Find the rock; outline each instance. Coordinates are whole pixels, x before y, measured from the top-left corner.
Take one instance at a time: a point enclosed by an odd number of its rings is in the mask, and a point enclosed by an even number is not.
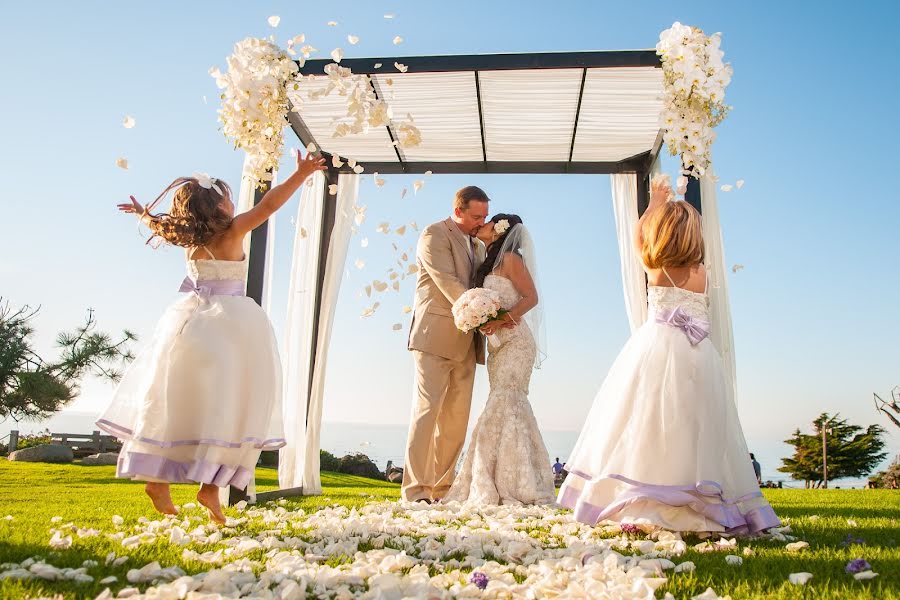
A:
[[[365,477],[373,479],[384,480],[384,476],[378,468],[376,464],[364,454],[358,453],[356,454],[343,456],[339,461],[338,472]]]
[[[43,444],[15,451],[8,456],[9,461],[37,462],[56,463],[71,463],[74,459],[74,455],[72,449],[67,446],[55,444]]]
[[[86,457],[81,460],[82,464],[90,466],[109,465],[116,465],[118,460],[118,453],[114,452],[104,452],[106,453],[94,454]]]

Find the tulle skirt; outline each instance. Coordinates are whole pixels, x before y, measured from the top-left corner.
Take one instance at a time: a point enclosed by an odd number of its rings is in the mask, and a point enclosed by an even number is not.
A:
[[[260,451],[280,448],[284,444],[281,411],[281,370],[274,331],[265,313],[252,299],[241,296],[212,296],[205,299],[191,292],[173,303],[158,322],[151,344],[130,366],[117,389],[110,406],[97,422],[99,428],[126,441],[118,461],[117,476],[154,481],[211,483],[220,486],[246,487],[252,478]]]
[[[599,391],[566,468],[569,474],[557,497],[560,505],[573,509],[576,519],[592,524],[605,520],[620,522],[645,522],[675,531],[715,531],[736,534],[751,533],[781,524],[760,492],[732,396],[727,389],[720,355],[708,338],[693,346],[682,330],[650,320],[639,329],[625,345]]]

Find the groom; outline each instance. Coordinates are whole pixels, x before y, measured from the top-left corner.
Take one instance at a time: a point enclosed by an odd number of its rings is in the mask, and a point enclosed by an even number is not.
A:
[[[417,248],[418,278],[408,348],[414,354],[416,373],[416,399],[411,418],[401,494],[404,500],[432,502],[443,497],[452,485],[456,464],[466,438],[476,364],[484,364],[484,338],[477,332],[463,333],[456,328],[451,310],[454,301],[473,285],[477,269],[484,260],[484,247],[474,236],[487,219],[489,197],[477,186],[466,186],[456,193],[452,217],[425,227],[420,237]]]

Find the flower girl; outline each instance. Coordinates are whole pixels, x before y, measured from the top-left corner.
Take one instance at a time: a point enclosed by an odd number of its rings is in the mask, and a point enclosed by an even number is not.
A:
[[[105,431],[126,441],[117,464],[117,476],[146,482],[145,490],[157,510],[168,515],[177,513],[170,496],[169,483],[200,483],[197,500],[206,507],[213,522],[225,523],[217,488],[227,486],[245,488],[252,478],[260,452],[284,446],[280,409],[281,371],[274,332],[264,311],[244,293],[248,262],[242,248],[245,235],[264,222],[285,203],[312,173],[325,168],[323,158],[297,155],[297,170],[283,183],[272,188],[253,209],[235,216],[230,190],[226,183],[203,174],[176,179],[145,209],[132,196],[131,203],[118,205],[121,211],[136,214],[157,239],[185,248],[188,274],[179,291],[185,294],[166,309],[156,328],[150,346],[129,368],[115,393],[111,404],[96,424]],[[174,199],[169,213],[153,214],[150,210],[174,189]]]
[[[565,468],[569,474],[559,492],[558,503],[573,510],[576,519],[592,525],[604,520],[644,523],[675,531],[754,533],[781,523],[759,490],[737,412],[726,385],[722,358],[708,337],[709,315],[701,215],[685,201],[667,201],[672,191],[662,178],[653,182],[650,206],[637,225],[636,242],[648,276],[648,321],[634,333],[615,361],[597,395],[581,435]]]

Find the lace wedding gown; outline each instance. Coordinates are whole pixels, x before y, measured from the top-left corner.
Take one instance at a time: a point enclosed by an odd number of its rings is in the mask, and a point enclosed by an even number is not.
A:
[[[549,504],[555,502],[555,490],[549,457],[528,399],[528,389],[537,349],[534,338],[527,324],[522,321],[516,328],[498,330],[499,346],[489,348],[487,363],[490,388],[488,400],[475,425],[462,467],[444,501],[459,501],[485,505],[508,504]],[[521,297],[509,279],[491,274],[486,277],[483,287],[500,293],[502,307],[508,309],[515,305]]]

